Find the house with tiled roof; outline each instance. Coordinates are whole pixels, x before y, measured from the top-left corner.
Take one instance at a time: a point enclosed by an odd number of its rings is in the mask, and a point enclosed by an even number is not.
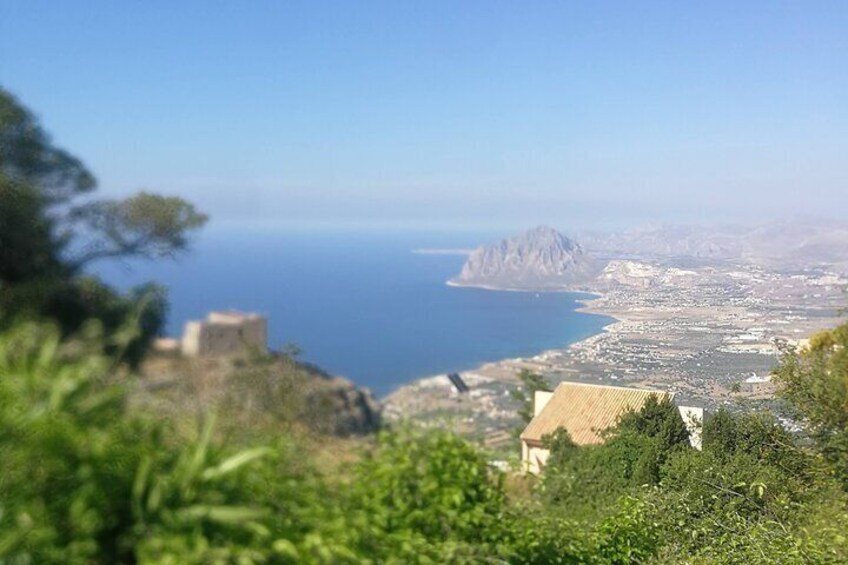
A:
[[[566,429],[576,445],[588,445],[604,443],[602,432],[615,425],[622,414],[629,410],[639,411],[652,395],[659,401],[674,399],[674,393],[669,392],[623,387],[564,382],[559,384],[553,392],[536,391],[534,399],[534,416],[520,436],[522,448],[522,463],[527,471],[538,474],[544,466],[549,455],[549,450],[545,448],[543,438],[560,429]],[[703,409],[685,406],[677,407],[690,433],[690,442],[694,448],[701,449],[700,424],[703,418]]]

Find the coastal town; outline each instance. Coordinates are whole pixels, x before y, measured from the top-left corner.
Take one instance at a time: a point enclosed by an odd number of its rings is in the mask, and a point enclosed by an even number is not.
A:
[[[448,427],[495,447],[512,442],[509,431],[521,426],[512,392],[519,387],[518,374],[522,369],[542,375],[552,388],[561,382],[627,386],[673,393],[678,401],[710,410],[723,406],[767,406],[778,409],[769,377],[784,348],[801,347],[813,333],[839,324],[848,278],[826,267],[783,270],[739,262],[715,262],[685,267],[654,260],[611,260],[583,290],[590,292],[582,310],[614,319],[602,333],[563,348],[546,351],[532,357],[491,362],[460,374],[471,390],[460,394],[445,376],[432,376],[401,387],[384,399],[387,420],[407,420]]]

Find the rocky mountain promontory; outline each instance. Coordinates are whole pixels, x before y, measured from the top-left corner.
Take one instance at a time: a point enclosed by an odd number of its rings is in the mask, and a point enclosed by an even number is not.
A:
[[[551,227],[541,226],[517,236],[477,249],[470,254],[460,274],[448,282],[453,285],[515,290],[562,290],[579,288],[593,279],[600,272],[597,263],[586,254],[580,244],[566,237]]]

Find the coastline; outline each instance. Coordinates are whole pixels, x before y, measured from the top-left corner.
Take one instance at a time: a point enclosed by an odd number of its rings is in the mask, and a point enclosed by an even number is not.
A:
[[[737,406],[740,399],[764,403],[770,402],[770,396],[739,389],[750,376],[767,378],[779,361],[780,350],[774,345],[776,340],[795,341],[841,322],[837,313],[844,300],[841,289],[830,283],[829,273],[810,274],[802,277],[752,266],[709,266],[682,273],[675,268],[643,263],[638,270],[629,262],[621,265],[595,288],[547,290],[543,292],[572,292],[590,295],[576,298],[578,312],[606,317],[610,322],[593,335],[559,348],[544,350],[534,355],[491,361],[459,373],[462,378],[474,383],[466,394],[456,392],[445,375],[432,375],[403,384],[382,398],[388,420],[407,420],[444,427],[480,440],[520,425],[516,412],[519,406],[510,394],[518,386],[517,373],[523,369],[543,374],[552,386],[564,381],[630,386],[670,392],[687,404],[713,410],[719,406]],[[537,292],[532,290],[486,287],[448,281],[448,285],[496,291]]]
[[[533,288],[514,288],[477,284],[469,284],[459,283],[450,278],[445,284],[450,287],[478,289],[496,292],[550,293],[564,293],[589,295],[589,298],[579,298],[574,301],[582,305],[573,311],[584,313],[608,317],[616,321],[605,327],[602,330],[603,332],[613,323],[628,321],[618,312],[607,311],[590,303],[596,302],[605,298],[606,294],[598,289],[574,288],[563,287],[559,288],[531,289]],[[568,347],[570,347],[580,342],[576,342]]]
[[[508,365],[512,366],[524,364],[533,359],[548,357],[582,347],[608,332],[615,326],[626,321],[619,313],[612,313],[590,304],[605,297],[603,293],[597,290],[576,290],[564,288],[555,290],[533,290],[480,285],[468,285],[448,280],[445,284],[452,287],[463,288],[475,288],[495,292],[548,293],[552,292],[589,295],[591,297],[574,299],[579,306],[572,311],[609,318],[613,321],[603,326],[598,332],[562,347],[544,349],[533,355],[522,357],[513,357],[501,358],[483,362],[471,369],[456,371],[461,375],[471,375],[479,378],[480,374],[493,367]],[[427,386],[434,381],[439,380],[448,385],[447,373],[438,373],[421,377],[399,385],[380,399],[381,401],[388,400],[398,391],[406,387],[419,385]],[[513,383],[518,379],[511,379]]]
[[[514,366],[526,364],[533,359],[550,357],[586,347],[608,333],[616,333],[621,326],[632,320],[625,318],[620,311],[612,311],[594,304],[606,298],[606,293],[596,289],[589,290],[583,289],[577,290],[566,288],[554,290],[534,290],[478,285],[467,285],[449,280],[446,284],[453,287],[464,288],[476,288],[496,292],[520,292],[535,293],[552,292],[589,295],[588,297],[574,299],[579,306],[573,311],[587,314],[609,318],[611,322],[605,325],[596,333],[562,347],[544,349],[533,355],[522,357],[508,357],[484,362],[472,369],[465,371],[459,371],[460,374],[468,373],[475,374],[487,368],[506,365]],[[420,381],[446,376],[446,374],[436,374],[419,378],[399,386],[398,388]],[[391,396],[391,392],[383,398]],[[511,382],[518,382],[515,378]]]
[[[470,369],[457,371],[460,375],[468,374],[475,375],[486,368],[503,364],[509,364],[513,365],[525,363],[529,360],[541,357],[547,357],[580,347],[611,331],[609,329],[626,320],[619,316],[588,305],[587,303],[602,297],[600,293],[584,291],[559,291],[577,294],[595,294],[595,298],[576,299],[575,302],[582,305],[572,311],[609,318],[613,321],[605,325],[596,333],[562,347],[544,349],[535,354],[523,357],[510,357],[484,361],[475,367]],[[438,373],[420,377],[406,383],[401,384],[382,397],[387,400],[398,389],[424,381],[441,378],[446,378],[448,373]],[[508,292],[537,292],[517,289],[505,289],[492,287],[485,290]]]
[[[590,304],[605,295],[596,291],[566,289],[541,291],[463,285],[447,281],[448,286],[475,288],[498,292],[563,292],[590,296],[574,299],[578,307],[572,311],[609,318],[611,322],[603,326],[598,332],[562,347],[544,349],[535,354],[523,357],[502,358],[484,362],[470,369],[457,371],[465,382],[474,388],[467,398],[479,404],[476,411],[454,389],[446,373],[428,375],[400,385],[381,398],[387,419],[396,421],[408,418],[411,411],[419,420],[423,414],[426,419],[430,419],[429,413],[441,413],[435,418],[443,424],[460,432],[468,433],[465,425],[471,419],[487,422],[484,426],[487,434],[497,434],[516,426],[516,412],[508,393],[519,382],[515,375],[522,369],[536,370],[539,363],[590,347],[624,320]],[[457,419],[467,408],[476,413],[465,417],[465,424]],[[503,408],[495,397],[506,398],[508,407]],[[458,409],[458,413],[451,418],[445,415]],[[444,399],[450,399],[452,406],[445,405]]]
[[[622,316],[621,312],[616,312],[605,310],[590,303],[605,299],[606,295],[599,291],[579,291],[586,294],[595,295],[591,298],[576,300],[582,305],[574,311],[612,318],[615,322],[604,327],[602,331],[607,331],[607,328],[618,323],[628,322],[628,320]]]
[[[583,288],[561,287],[543,287],[535,288],[531,287],[515,288],[500,286],[488,285],[476,283],[471,284],[458,282],[453,279],[449,279],[445,283],[446,286],[457,288],[463,288],[478,289],[496,292],[510,292],[533,293],[565,293],[600,294],[599,292]]]

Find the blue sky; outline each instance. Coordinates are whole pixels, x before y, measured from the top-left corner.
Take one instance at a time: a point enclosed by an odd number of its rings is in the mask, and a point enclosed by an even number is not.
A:
[[[4,0],[0,4],[0,82],[37,113],[56,141],[82,158],[98,176],[103,194],[120,195],[142,188],[185,196],[210,213],[218,224],[515,227],[545,222],[566,228],[636,224],[647,221],[720,221],[803,214],[845,216],[848,204],[848,2],[501,2],[497,1],[273,2],[55,2]]]

